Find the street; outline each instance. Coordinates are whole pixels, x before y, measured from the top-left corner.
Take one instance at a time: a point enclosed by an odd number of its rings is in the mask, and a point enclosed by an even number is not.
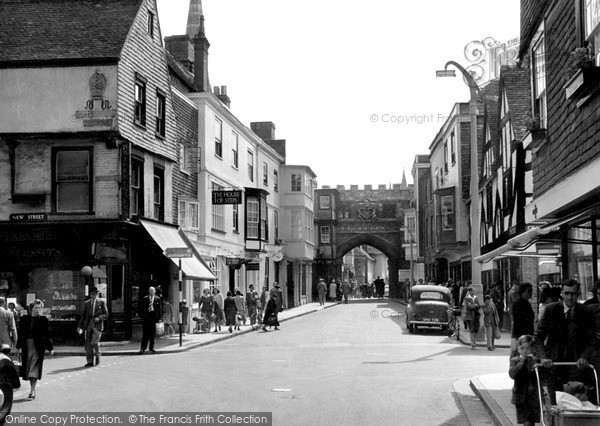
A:
[[[232,339],[182,353],[135,356],[105,356],[100,367],[86,369],[84,357],[46,358],[44,375],[34,401],[25,400],[30,385],[24,382],[15,397],[13,413],[70,411],[83,412],[180,412],[201,411],[272,412],[274,425],[335,424],[365,425],[369,424],[444,425],[463,425],[468,423],[453,395],[453,382],[479,374],[500,372],[507,368],[507,350],[489,352],[481,347],[474,351],[441,333],[427,330],[410,335],[404,324],[404,306],[391,300],[356,300],[282,323],[281,331],[248,333]]]

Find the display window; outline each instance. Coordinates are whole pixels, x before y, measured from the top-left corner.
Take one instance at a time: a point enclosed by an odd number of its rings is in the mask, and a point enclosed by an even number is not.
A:
[[[28,287],[26,295],[26,304],[28,305],[36,299],[41,299],[44,303],[44,308],[42,314],[50,320],[59,321],[70,321],[78,319],[83,307],[85,300],[85,278],[81,275],[79,270],[56,270],[44,268],[35,268],[30,271],[28,275]]]

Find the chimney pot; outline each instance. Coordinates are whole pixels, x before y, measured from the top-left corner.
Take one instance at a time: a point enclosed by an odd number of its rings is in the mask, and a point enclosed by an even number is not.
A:
[[[225,96],[227,95],[227,86],[221,86],[221,94]]]
[[[220,90],[219,86],[214,86],[213,93],[218,96],[220,95]]]

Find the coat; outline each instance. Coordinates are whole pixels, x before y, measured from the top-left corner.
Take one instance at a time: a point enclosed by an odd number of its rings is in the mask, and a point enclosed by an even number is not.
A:
[[[3,308],[0,308],[0,344],[6,344],[10,345],[16,343],[18,335],[15,324],[15,320],[12,312]]]
[[[104,331],[104,321],[108,318],[108,313],[105,301],[95,298],[96,307],[92,306],[92,299],[89,299],[85,302],[83,314],[77,327],[85,331],[91,330]],[[93,321],[98,317],[98,322]]]
[[[38,355],[40,367],[38,380],[42,378],[42,369],[45,351],[48,350],[53,350],[53,344],[50,338],[48,319],[44,316],[37,316],[32,326],[33,317],[30,315],[26,315],[21,318],[19,329],[17,344],[17,348],[22,350],[22,358],[21,377],[26,380],[26,375],[28,368],[28,356],[27,339],[32,338]]]
[[[263,325],[268,326],[280,326],[277,316],[278,310],[277,304],[274,299],[270,299],[266,307],[263,321]]]
[[[535,360],[534,358],[528,358],[523,360],[518,356],[510,359],[509,375],[514,381],[514,386],[513,384],[511,403],[515,405],[528,404],[533,404],[539,412],[539,403],[537,393],[537,384],[533,367]]]
[[[594,333],[592,313],[582,305],[578,303],[574,308],[576,336],[574,336],[575,345],[576,359],[569,359],[565,352],[568,348],[569,342],[567,320],[565,319],[563,302],[555,302],[547,305],[545,312],[538,324],[534,336],[534,350],[537,356],[542,359],[550,359],[555,362],[564,361],[576,362],[580,357],[590,361],[596,345],[596,337]]]
[[[523,335],[534,335],[534,314],[533,309],[529,301],[523,298],[519,298],[512,306],[512,318],[513,320],[511,336],[513,338],[518,338]]]
[[[336,289],[337,287],[336,283],[331,283],[329,289],[329,297],[331,298],[335,298],[337,297],[336,293]]]
[[[476,295],[472,296],[467,294],[464,299],[465,313],[465,321],[472,321],[479,320],[479,311],[480,305]]]
[[[139,314],[142,319],[146,321],[151,321],[155,323],[159,322],[162,318],[162,303],[160,298],[155,293],[153,304],[153,311],[149,311],[150,299],[149,295],[145,296],[140,300],[139,307]]]
[[[326,293],[327,289],[327,287],[325,283],[321,281],[317,284],[317,290],[320,295],[324,295]]]
[[[484,316],[484,325],[489,328],[490,326],[495,327],[499,325],[499,316],[495,305],[492,302],[490,305],[484,304],[482,309]]]
[[[235,325],[237,309],[235,301],[233,297],[227,296],[224,300],[224,311],[226,323],[227,326],[231,326]]]

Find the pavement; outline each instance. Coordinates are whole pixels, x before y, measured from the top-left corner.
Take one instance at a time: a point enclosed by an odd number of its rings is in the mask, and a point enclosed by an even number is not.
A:
[[[458,399],[471,425],[495,424],[505,426],[517,424],[515,407],[510,402],[513,382],[508,375],[509,360],[507,351],[506,371],[501,373],[478,375],[458,381],[454,384],[454,389]],[[222,326],[222,331],[205,333],[184,335],[181,342],[178,334],[168,337],[155,338],[155,353],[175,353],[182,352],[232,338],[244,334],[255,332],[263,332],[246,325],[241,325],[241,330],[230,333],[227,327]],[[137,355],[140,347],[140,341],[127,341],[123,342],[100,342],[103,356],[120,355]],[[282,311],[278,317],[280,323],[338,305],[342,302],[326,302],[324,306],[314,303],[307,304]],[[53,353],[57,356],[85,356],[85,350],[83,346],[56,346]],[[505,350],[510,348],[510,333],[503,331],[500,339],[496,341],[495,348]],[[458,340],[465,345],[470,345],[469,336],[461,322]],[[489,416],[481,416],[473,406],[474,401],[480,401],[488,412]],[[485,337],[482,341],[478,341],[475,350],[486,350]],[[398,299],[389,299],[395,302],[405,305],[405,301]]]

